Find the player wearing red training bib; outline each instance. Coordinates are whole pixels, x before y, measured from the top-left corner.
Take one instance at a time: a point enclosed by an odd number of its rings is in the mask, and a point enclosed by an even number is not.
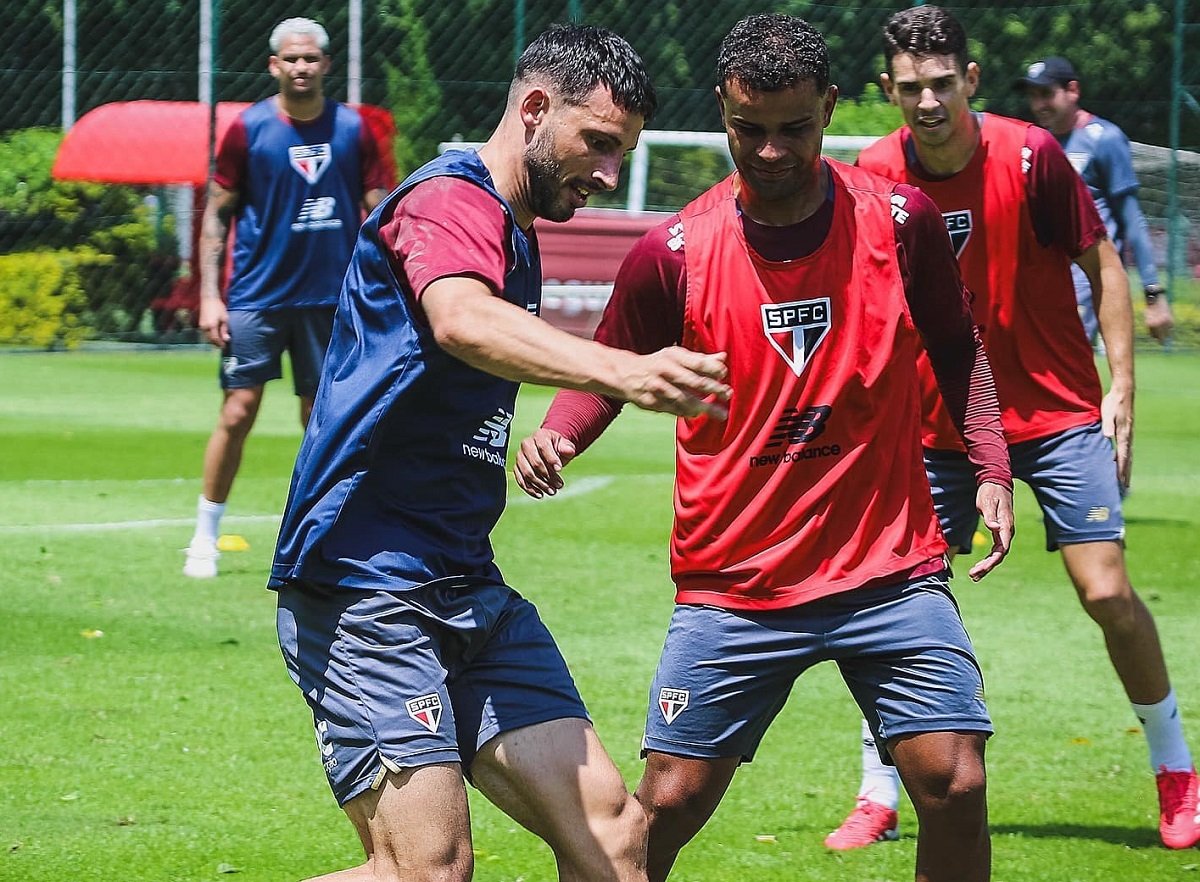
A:
[[[1048,551],[1058,549],[1084,608],[1101,627],[1111,661],[1144,730],[1160,796],[1160,837],[1169,848],[1187,848],[1200,841],[1196,778],[1153,618],[1131,585],[1125,564],[1121,487],[1128,484],[1131,466],[1133,393],[1132,322],[1126,275],[1086,188],[1052,135],[1026,123],[971,111],[969,101],[979,83],[979,67],[966,59],[967,38],[960,24],[943,9],[926,5],[895,14],[883,29],[888,71],[880,77],[886,93],[901,109],[907,125],[861,153],[860,166],[920,187],[936,202],[955,241],[964,280],[975,296],[974,309],[994,372],[1014,475],[1030,485],[1042,509]],[[951,547],[969,551],[975,526],[970,465],[962,454],[928,368],[923,373],[926,462],[938,514]],[[863,725],[863,778],[855,810],[825,841],[830,848],[848,849],[895,837],[899,786],[895,770],[883,764],[869,726]],[[1076,308],[1072,261],[1089,277],[1112,379],[1104,398],[1088,339]]]
[[[637,793],[650,818],[648,876],[664,879],[678,852],[712,814],[741,762],[749,762],[797,676],[818,661],[833,660],[910,782],[921,818],[920,852],[945,870],[940,879],[969,878],[988,863],[983,748],[991,726],[982,698],[982,678],[949,591],[944,550],[921,457],[917,351],[924,343],[979,471],[978,503],[996,537],[993,553],[972,571],[979,578],[1004,557],[1011,535],[1011,484],[993,384],[943,223],[934,205],[918,191],[821,157],[821,139],[836,104],[824,41],[808,24],[787,15],[755,15],[737,24],[722,45],[717,94],[737,171],[638,242],[620,271],[596,339],[641,352],[672,344],[727,354],[731,393],[726,421],[687,418],[677,423],[677,473],[671,557],[677,604],[653,685],[644,741],[647,767]],[[594,394],[557,396],[541,429],[523,442],[517,460],[518,483],[535,497],[558,490],[561,466],[594,439],[618,412],[618,403]]]

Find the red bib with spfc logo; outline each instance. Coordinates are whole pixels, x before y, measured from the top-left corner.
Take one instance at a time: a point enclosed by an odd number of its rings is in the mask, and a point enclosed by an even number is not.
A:
[[[1030,157],[1026,141],[1029,123],[982,113],[979,144],[966,167],[944,180],[927,180],[914,173],[907,160],[908,129],[902,128],[860,153],[859,165],[892,179],[920,187],[940,208],[957,253],[963,280],[973,294],[972,310],[992,365],[1007,441],[1012,444],[1044,437],[1099,420],[1102,391],[1092,351],[1078,315],[1069,257],[1062,250],[1039,245],[1030,212],[1026,178]],[[940,397],[929,359],[922,353],[921,364],[925,419],[924,446],[940,449],[963,449],[962,441]]]
[[[867,172],[826,159],[834,192],[833,221],[824,243],[806,258],[779,263],[763,259],[746,244],[736,196],[736,174],[715,186],[681,211],[687,276],[683,345],[702,352],[727,352],[733,393],[726,422],[700,417],[679,420],[672,568],[679,602],[748,609],[785,608],[909,570],[945,552],[923,466],[919,432],[920,404],[916,364],[918,335],[912,323],[897,262],[894,224],[904,221],[903,197],[892,193],[894,184]]]

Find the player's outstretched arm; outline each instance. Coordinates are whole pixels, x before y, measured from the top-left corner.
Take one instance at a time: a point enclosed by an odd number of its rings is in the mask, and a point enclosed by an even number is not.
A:
[[[427,285],[420,301],[438,344],[454,356],[476,368],[510,380],[587,391],[630,402],[642,408],[689,417],[705,415],[723,420],[731,389],[725,382],[727,369],[725,353],[706,354],[672,346],[647,355],[611,348],[561,331],[494,295],[485,284],[471,277],[447,277]]]
[[[979,486],[977,493],[977,508],[984,523],[992,535],[992,546],[988,555],[973,565],[969,571],[970,578],[974,581],[979,581],[1001,563],[1010,550],[1015,524],[1011,489],[996,483],[986,481]]]

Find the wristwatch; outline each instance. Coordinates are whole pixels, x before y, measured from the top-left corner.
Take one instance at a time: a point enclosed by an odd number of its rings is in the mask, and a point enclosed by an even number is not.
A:
[[[1157,302],[1159,297],[1165,295],[1165,289],[1162,285],[1156,284],[1144,286],[1144,296],[1146,305],[1152,305]]]

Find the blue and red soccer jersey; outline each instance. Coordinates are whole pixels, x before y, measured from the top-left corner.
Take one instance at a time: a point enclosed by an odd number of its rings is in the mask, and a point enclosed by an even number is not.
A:
[[[380,159],[374,137],[357,111],[328,99],[323,113],[314,120],[302,122],[283,116],[274,97],[247,107],[228,130],[218,153],[215,184],[240,193],[232,274],[226,293],[229,310],[254,310],[335,305],[362,218],[362,199],[367,190],[391,188],[387,171]]]

